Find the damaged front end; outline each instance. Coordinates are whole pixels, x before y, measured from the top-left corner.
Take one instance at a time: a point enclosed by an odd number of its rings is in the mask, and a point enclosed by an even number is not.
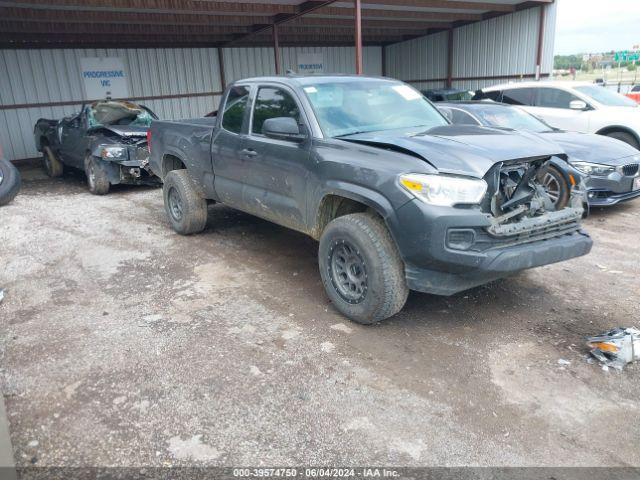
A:
[[[110,138],[108,133],[107,137],[112,143],[98,143],[94,148],[92,154],[103,161],[103,167],[108,175],[110,183],[115,184],[144,185],[154,185],[159,183],[159,179],[149,170],[148,166],[150,153],[149,152],[146,136],[120,136],[116,138]]]
[[[540,181],[550,164],[552,156],[535,158],[499,163],[493,166],[485,176],[488,187],[488,193],[481,207],[488,217],[490,225],[478,239],[477,250],[517,245],[553,238],[574,233],[580,230],[584,209],[583,205],[585,196],[584,183],[576,183],[570,191],[567,207],[558,209]]]

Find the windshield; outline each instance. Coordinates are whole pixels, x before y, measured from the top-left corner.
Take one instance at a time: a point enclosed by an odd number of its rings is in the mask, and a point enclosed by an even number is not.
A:
[[[474,109],[473,113],[480,118],[483,124],[490,126],[507,128],[537,133],[548,132],[553,130],[551,127],[536,117],[516,107],[494,106],[483,107]]]
[[[304,90],[312,106],[324,133],[330,137],[346,136],[351,134],[404,128],[421,127],[429,128],[448,124],[442,115],[415,89],[401,82],[352,80],[345,82],[306,84]]]
[[[102,126],[111,126],[120,125],[149,127],[155,116],[152,111],[144,107],[130,102],[118,101],[105,101],[103,102],[96,102],[87,108],[87,116],[89,127],[94,128]]]
[[[603,105],[610,106],[621,106],[636,107],[637,103],[630,99],[613,91],[601,86],[582,86],[574,87],[576,91],[586,95]]]

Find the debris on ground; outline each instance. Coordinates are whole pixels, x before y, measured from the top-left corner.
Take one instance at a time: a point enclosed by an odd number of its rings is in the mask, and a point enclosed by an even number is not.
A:
[[[611,367],[622,370],[626,364],[633,362],[640,359],[640,330],[633,328],[627,328],[619,327],[596,336],[591,337],[587,337],[587,346],[591,349],[589,353],[599,360],[604,367]]]
[[[0,302],[1,304],[4,299],[5,294],[5,290],[1,288],[0,289]]]

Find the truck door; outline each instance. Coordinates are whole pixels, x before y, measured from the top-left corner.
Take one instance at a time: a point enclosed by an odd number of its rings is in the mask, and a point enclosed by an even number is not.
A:
[[[84,159],[86,128],[86,124],[84,110],[76,115],[62,120],[60,126],[60,152],[64,163],[79,168],[84,168]]]
[[[309,130],[295,93],[283,85],[260,85],[256,93],[249,124],[248,135],[243,138],[240,154],[240,160],[243,166],[243,203],[246,210],[257,215],[294,229],[304,230],[305,221],[307,174],[309,170],[309,144],[286,140],[270,138],[263,134],[262,127],[265,121],[270,118],[287,117],[294,118],[303,129]]]

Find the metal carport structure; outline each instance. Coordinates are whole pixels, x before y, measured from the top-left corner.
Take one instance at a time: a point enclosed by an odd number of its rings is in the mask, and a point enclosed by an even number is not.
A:
[[[553,0],[329,0],[212,1],[208,0],[0,0],[0,141],[10,159],[27,158],[36,154],[30,136],[33,123],[39,117],[57,118],[72,112],[86,99],[78,75],[78,60],[84,56],[122,56],[130,72],[131,100],[143,101],[166,117],[198,116],[214,108],[226,83],[242,76],[281,73],[296,66],[295,58],[300,52],[319,51],[325,55],[327,73],[363,73],[396,77],[420,87],[459,86],[472,89],[492,82],[549,76],[551,70],[556,6]]]

